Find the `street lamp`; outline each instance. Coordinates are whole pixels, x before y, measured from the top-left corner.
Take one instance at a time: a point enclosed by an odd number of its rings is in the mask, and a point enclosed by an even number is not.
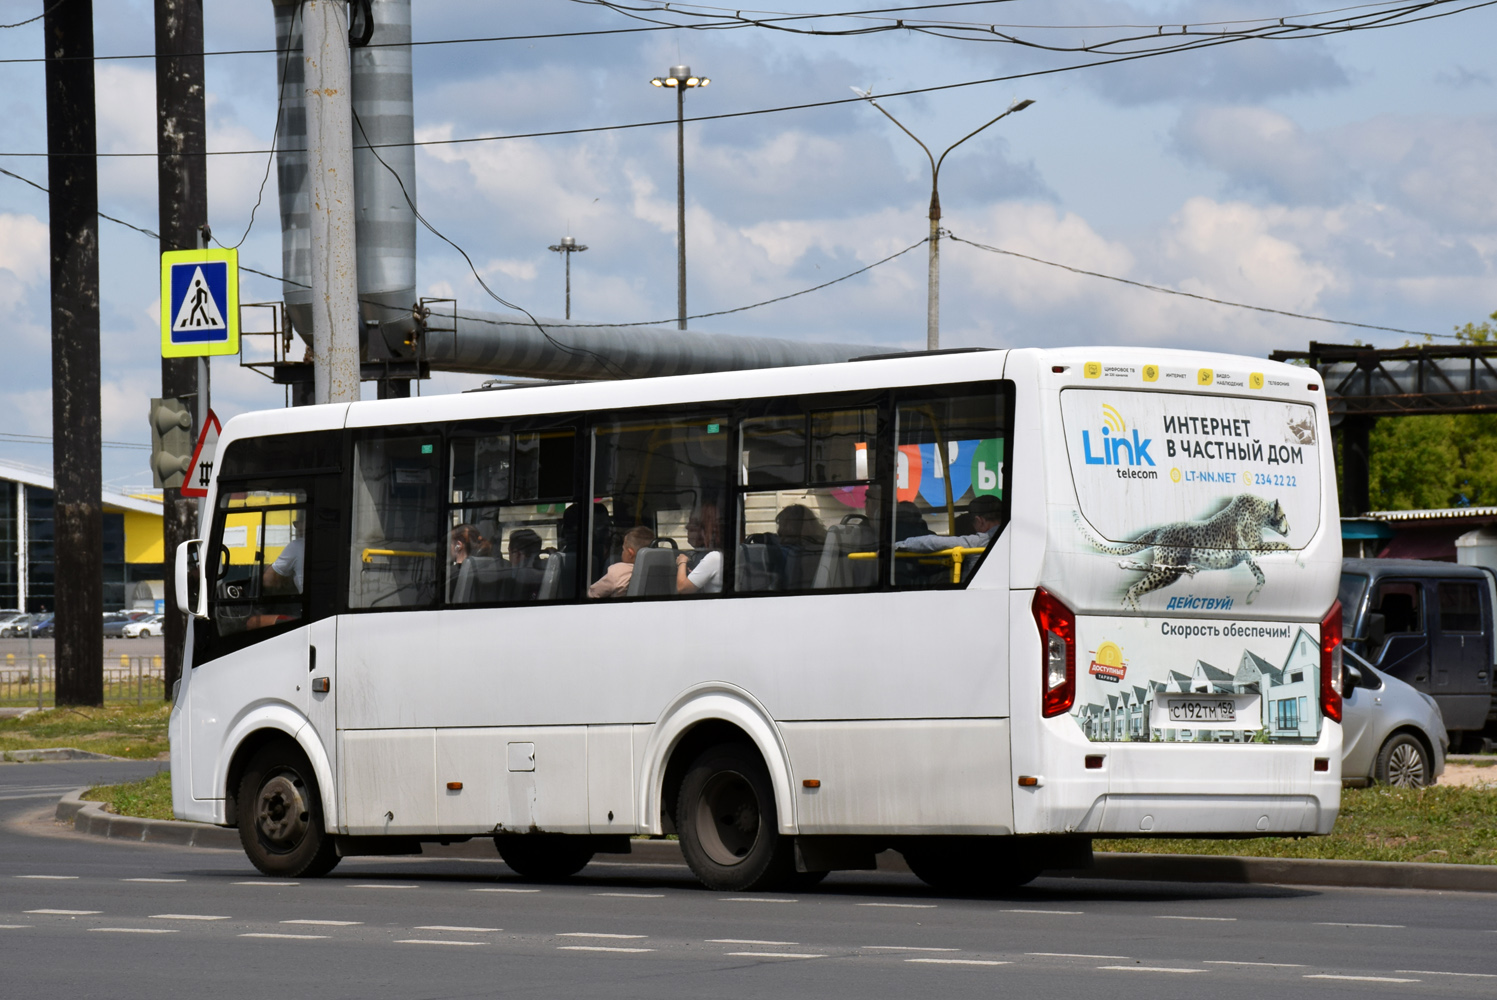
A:
[[[678,192],[678,327],[683,330],[687,328],[684,177],[684,95],[687,89],[707,86],[710,82],[709,78],[693,76],[688,66],[673,66],[666,76],[652,79],[651,84],[657,87],[675,88],[677,98],[678,124],[678,167],[677,172]]]
[[[565,261],[565,318],[570,320],[570,257],[573,253],[586,251],[589,247],[577,244],[575,238],[570,236],[564,236],[557,245],[553,245],[548,248],[550,251],[562,253]]]
[[[1035,101],[1027,99],[1016,101],[1005,111],[951,145],[937,159],[924,143],[875,101],[871,90],[865,91],[852,87],[853,91],[866,100],[887,117],[925,151],[932,167],[932,188],[929,212],[930,227],[929,246],[927,338],[927,350],[939,350],[939,246],[941,213],[938,192],[939,170],[946,156],[955,148],[1005,117],[1031,106]]]

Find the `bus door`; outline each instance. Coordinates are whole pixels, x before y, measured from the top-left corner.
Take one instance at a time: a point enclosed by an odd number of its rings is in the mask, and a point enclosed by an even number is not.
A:
[[[220,749],[193,755],[193,797],[216,798],[235,791],[213,787],[219,757],[234,748],[223,744],[244,705],[280,705],[311,722],[313,742],[320,741],[332,766],[335,755],[336,620],[334,616],[342,530],[338,475],[279,475],[220,481],[206,558],[210,565],[209,617],[196,626],[192,688],[195,747]]]

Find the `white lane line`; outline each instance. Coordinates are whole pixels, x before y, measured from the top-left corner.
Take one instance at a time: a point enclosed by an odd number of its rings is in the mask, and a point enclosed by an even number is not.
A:
[[[90,910],[60,909],[47,908],[49,909],[36,909],[23,911],[32,914],[80,916],[85,915],[98,915],[104,911]]]
[[[184,878],[165,878],[143,877],[124,878],[120,881],[140,883],[184,883],[188,880]]]
[[[729,956],[736,957],[757,957],[781,959],[812,959],[828,957],[824,954],[773,952],[760,952],[741,951],[725,953]]]
[[[1333,974],[1309,974],[1302,978],[1348,981],[1397,983],[1412,983],[1421,981],[1416,979],[1387,977]]]
[[[641,893],[625,892],[596,892],[591,895],[603,897],[634,898],[664,898],[664,894]]]
[[[1204,960],[1202,964],[1214,964],[1240,966],[1246,966],[1280,968],[1293,968],[1306,967],[1302,964],[1294,963],[1259,962],[1222,960]]]
[[[185,920],[188,921],[217,921],[231,919],[231,917],[222,915],[186,914],[172,913],[164,913],[160,914],[151,915],[151,919]]]
[[[446,932],[491,933],[499,932],[503,928],[448,925],[422,925],[413,929]]]
[[[342,927],[362,925],[363,922],[359,921],[325,920],[319,919],[291,919],[281,921],[282,924],[295,925],[326,926]]]
[[[1404,929],[1406,925],[1401,925],[1374,923],[1329,922],[1328,922],[1317,922],[1318,926],[1348,927],[1361,928]]]
[[[886,903],[878,902],[863,902],[854,905],[865,907],[900,908],[923,909],[937,908],[937,904]]]
[[[402,939],[393,942],[403,944],[430,945],[447,946],[484,946],[487,942],[478,941],[456,940],[426,939]]]
[[[1013,963],[1007,961],[945,958],[910,958],[905,960],[908,963],[916,963],[950,965],[985,966],[999,966]]]
[[[707,939],[707,943],[772,946],[796,946],[799,942],[788,941],[753,939]]]
[[[19,875],[14,877],[21,879],[46,880],[76,880],[80,876],[72,875],[44,875],[34,874],[32,875]]]
[[[286,940],[325,940],[328,935],[283,933],[259,932],[238,934],[242,938],[252,938]]]
[[[1208,971],[1199,969],[1172,967],[1150,967],[1138,965],[1132,966],[1104,966],[1098,968],[1105,970],[1130,971],[1172,973],[1198,973]]]
[[[1497,978],[1497,974],[1466,973],[1426,970],[1395,970],[1396,972],[1406,974],[1429,975],[1436,975],[1479,978]]]
[[[538,893],[542,890],[535,888],[506,888],[476,888],[469,891],[477,892],[510,893]]]
[[[799,899],[785,898],[755,897],[720,897],[721,901],[744,902],[769,903],[798,903]]]
[[[625,953],[641,953],[650,952],[655,949],[636,947],[601,946],[569,945],[567,946],[558,946],[558,950],[574,950],[592,952]]]
[[[0,930],[17,929],[28,929],[33,927],[35,925],[7,924],[0,924]]]
[[[1103,955],[1093,954],[1071,953],[1026,953],[1026,955],[1033,957],[1054,957],[1107,960],[1127,960],[1130,956]]]
[[[556,935],[562,937],[575,938],[630,940],[644,939],[648,935],[637,934],[602,933],[586,932],[567,932]]]
[[[1193,921],[1228,922],[1235,922],[1237,918],[1210,916],[1165,915],[1156,915],[1155,919],[1163,919]]]
[[[87,929],[91,932],[125,933],[142,934],[164,934],[179,933],[174,929],[116,927],[98,927]]]
[[[349,885],[348,888],[373,889],[417,889],[419,886],[415,884],[396,884],[380,883],[378,884],[357,884]]]
[[[922,952],[956,952],[962,950],[958,948],[906,946],[867,945],[858,947],[864,950],[901,951]]]
[[[257,886],[282,887],[299,886],[301,883],[294,881],[278,881],[256,880],[240,881],[230,883],[234,885]]]
[[[1067,915],[1084,915],[1084,911],[1070,911],[1050,909],[1025,909],[1012,908],[1008,909],[1004,909],[1000,912],[1030,914]]]

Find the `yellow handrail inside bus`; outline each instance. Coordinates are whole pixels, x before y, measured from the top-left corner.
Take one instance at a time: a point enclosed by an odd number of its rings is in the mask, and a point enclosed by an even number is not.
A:
[[[960,583],[962,562],[966,556],[980,554],[986,551],[986,547],[955,547],[947,549],[929,552],[895,551],[895,558],[917,559],[928,562],[951,561],[951,583]],[[860,560],[875,559],[880,555],[876,552],[855,552],[847,554],[847,558]]]
[[[386,549],[367,548],[362,551],[362,562],[369,565],[374,557],[378,556],[391,557],[422,558],[435,559],[435,553],[422,551]]]

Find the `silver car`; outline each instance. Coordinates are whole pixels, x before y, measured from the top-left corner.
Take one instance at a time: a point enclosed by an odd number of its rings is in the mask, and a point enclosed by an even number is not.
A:
[[[1343,645],[1346,693],[1343,703],[1343,784],[1358,786],[1374,783],[1408,787],[1432,785],[1444,769],[1448,738],[1442,715],[1434,699],[1400,680],[1378,671],[1362,656]]]

